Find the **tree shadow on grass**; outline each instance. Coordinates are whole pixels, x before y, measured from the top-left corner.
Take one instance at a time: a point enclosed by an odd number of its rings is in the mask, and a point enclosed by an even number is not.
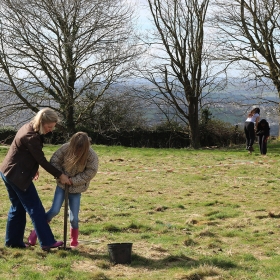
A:
[[[203,260],[195,259],[188,257],[184,255],[176,256],[169,256],[159,259],[149,259],[133,253],[132,258],[132,266],[135,267],[140,267],[145,266],[145,268],[156,269],[160,269],[168,267],[170,268],[177,267],[187,268],[186,267],[192,268],[201,266],[206,264],[210,266],[214,266],[225,270],[238,267],[237,266],[234,262],[233,262],[229,260],[223,260],[216,257],[207,257],[207,259],[204,258]]]
[[[126,265],[137,268],[144,267],[146,269],[153,270],[158,269],[182,267],[183,268],[193,268],[198,267],[202,265],[207,265],[212,266],[226,270],[232,269],[238,267],[234,262],[230,260],[222,259],[216,256],[212,256],[204,257],[200,260],[191,258],[184,255],[172,255],[162,258],[153,259],[151,258],[146,258],[137,254],[132,253],[131,258],[131,263]],[[88,258],[92,260],[97,260],[110,261],[109,252],[108,255],[102,254],[98,254],[95,252],[76,251],[75,255],[77,254],[83,257]]]

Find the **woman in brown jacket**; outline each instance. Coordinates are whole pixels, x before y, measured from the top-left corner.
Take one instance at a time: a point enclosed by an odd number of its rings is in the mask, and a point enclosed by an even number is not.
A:
[[[47,222],[45,210],[39,197],[33,181],[38,179],[39,175],[38,170],[40,166],[55,177],[59,179],[62,184],[71,184],[69,177],[49,163],[45,157],[43,151],[43,135],[52,131],[58,121],[58,117],[55,111],[49,108],[46,108],[39,111],[33,119],[28,123],[22,126],[18,131],[0,168],[0,174],[6,186],[11,203],[6,228],[6,232],[5,245],[9,247],[17,247],[24,248],[27,246],[23,241],[26,223],[26,212],[28,213],[35,228],[43,250],[48,250],[63,245],[63,242],[55,240],[49,225]]]
[[[71,138],[69,142],[61,146],[53,155],[50,160],[50,161],[55,167],[69,176],[71,183],[69,187],[69,209],[70,207],[69,215],[71,228],[70,229],[71,241],[70,246],[75,248],[78,244],[79,213],[80,205],[81,193],[86,191],[88,189],[90,182],[96,174],[98,169],[98,157],[97,155],[90,146],[90,141],[86,132],[76,132]],[[57,185],[51,209],[46,214],[47,220],[50,221],[58,214],[64,201],[65,191],[65,186],[57,180]],[[33,233],[30,237],[30,243],[34,245],[36,244],[36,233],[34,230]]]

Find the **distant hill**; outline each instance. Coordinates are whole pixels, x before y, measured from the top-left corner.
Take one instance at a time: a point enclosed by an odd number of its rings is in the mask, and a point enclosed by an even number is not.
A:
[[[241,79],[236,78],[231,80],[227,87],[223,91],[217,92],[211,92],[208,96],[205,92],[205,99],[203,99],[203,106],[208,107],[212,115],[212,117],[228,123],[232,125],[237,125],[241,128],[243,128],[244,122],[250,110],[251,110],[255,107],[259,107],[261,111],[261,118],[265,119],[269,122],[271,129],[271,135],[278,136],[279,125],[278,108],[278,104],[279,98],[277,92],[272,90],[268,91],[263,88],[259,87],[254,88],[255,84],[244,84]],[[163,119],[164,117],[155,106],[146,108],[148,117],[151,122],[157,122]],[[134,87],[138,87],[134,83]]]

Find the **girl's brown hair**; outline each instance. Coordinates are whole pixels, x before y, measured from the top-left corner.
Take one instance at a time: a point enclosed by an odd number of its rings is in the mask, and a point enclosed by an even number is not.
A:
[[[252,109],[248,115],[248,117],[252,117],[254,114],[258,113],[259,114],[260,113],[260,109],[258,108],[254,108],[253,111]]]
[[[82,172],[85,168],[86,165],[89,152],[90,142],[88,135],[84,132],[76,132],[71,138],[69,144],[64,160],[63,166],[64,170],[70,173],[74,169],[78,171],[78,172]]]

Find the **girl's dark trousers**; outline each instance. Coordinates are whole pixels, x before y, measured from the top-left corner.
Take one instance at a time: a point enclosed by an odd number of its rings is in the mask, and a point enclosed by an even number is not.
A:
[[[260,135],[258,136],[258,140],[260,151],[260,152],[262,155],[266,155],[267,151],[267,135]]]
[[[255,139],[254,123],[252,122],[245,122],[244,126],[244,130],[246,139],[246,147],[248,148],[249,146],[253,146]]]

